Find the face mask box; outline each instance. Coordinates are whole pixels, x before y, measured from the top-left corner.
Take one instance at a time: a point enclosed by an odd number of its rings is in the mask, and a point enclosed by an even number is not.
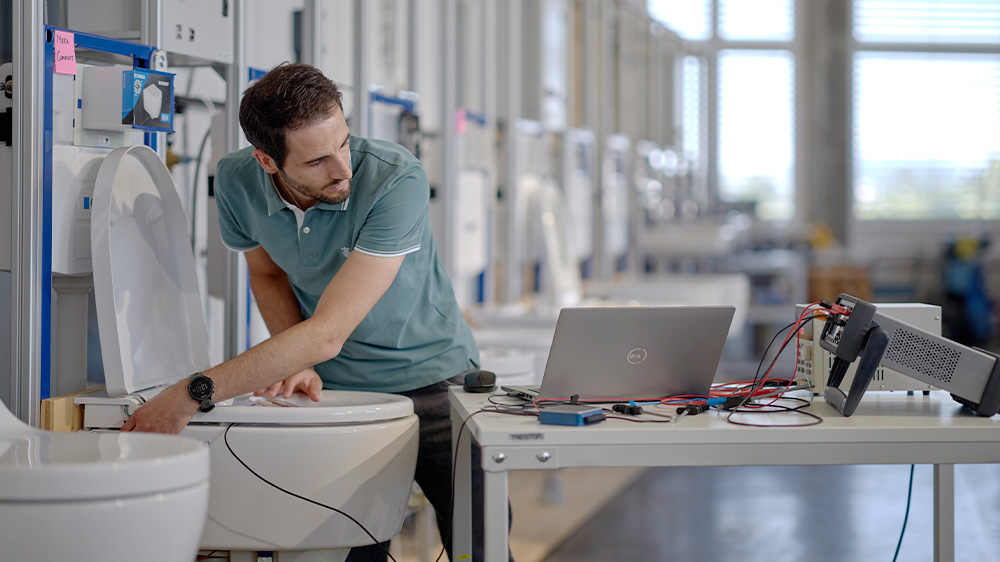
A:
[[[145,69],[124,70],[122,80],[122,94],[121,123],[139,129],[157,132],[172,132],[174,95],[172,74]]]

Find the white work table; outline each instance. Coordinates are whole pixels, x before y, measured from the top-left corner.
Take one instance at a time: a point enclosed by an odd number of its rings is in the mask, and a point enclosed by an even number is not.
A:
[[[602,467],[903,464],[934,464],[935,561],[954,561],[954,464],[1000,463],[1000,415],[989,418],[974,416],[941,391],[910,396],[902,392],[867,394],[854,415],[846,419],[818,396],[807,410],[823,418],[822,424],[806,427],[745,427],[727,423],[725,415],[712,411],[682,418],[676,423],[646,424],[610,419],[584,428],[541,424],[533,417],[484,412],[468,417],[489,404],[488,394],[465,393],[459,386],[450,389],[454,444],[456,448],[454,551],[457,561],[471,560],[471,457],[471,447],[478,447],[484,476],[483,500],[486,562],[507,561],[507,472],[512,470]],[[738,419],[758,424],[809,423],[813,418],[794,414],[753,414]],[[497,400],[513,403],[517,401],[498,391]],[[656,407],[648,410],[670,414],[674,408]],[[464,431],[459,439],[459,429],[467,419]],[[646,419],[663,419],[652,416],[641,416]]]

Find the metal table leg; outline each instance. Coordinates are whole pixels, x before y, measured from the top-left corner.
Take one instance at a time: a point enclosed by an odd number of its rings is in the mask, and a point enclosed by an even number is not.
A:
[[[463,420],[452,408],[452,431],[453,453],[455,457],[455,465],[454,506],[452,516],[453,553],[457,561],[472,560],[472,494],[471,449],[473,445],[473,437],[467,429],[459,439],[459,431],[462,426]]]
[[[506,471],[496,472],[486,471],[484,475],[484,547],[486,562],[508,562],[508,530],[509,526],[508,515],[508,479]]]
[[[935,554],[934,559],[937,562],[955,562],[955,531],[954,508],[954,464],[935,464],[934,469],[934,543]]]

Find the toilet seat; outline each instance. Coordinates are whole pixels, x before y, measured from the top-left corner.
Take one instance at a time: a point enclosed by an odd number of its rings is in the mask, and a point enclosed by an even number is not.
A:
[[[210,367],[205,322],[185,216],[168,170],[155,152],[144,145],[114,149],[101,163],[95,183],[91,219],[91,238],[95,296],[107,391],[110,396],[119,397],[141,390],[172,383]]]
[[[346,424],[379,422],[407,417],[413,413],[413,405],[411,400],[403,396],[372,392],[323,390],[317,403],[301,393],[296,393],[290,398],[278,398],[273,400],[246,395],[227,403],[220,404],[210,412],[198,414],[192,419],[192,423],[247,423],[291,425],[300,424]]]

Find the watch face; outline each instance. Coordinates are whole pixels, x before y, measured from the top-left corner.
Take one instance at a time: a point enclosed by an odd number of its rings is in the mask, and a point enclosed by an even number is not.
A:
[[[192,395],[198,397],[210,397],[214,389],[212,381],[206,377],[199,377],[189,383],[189,388]]]

